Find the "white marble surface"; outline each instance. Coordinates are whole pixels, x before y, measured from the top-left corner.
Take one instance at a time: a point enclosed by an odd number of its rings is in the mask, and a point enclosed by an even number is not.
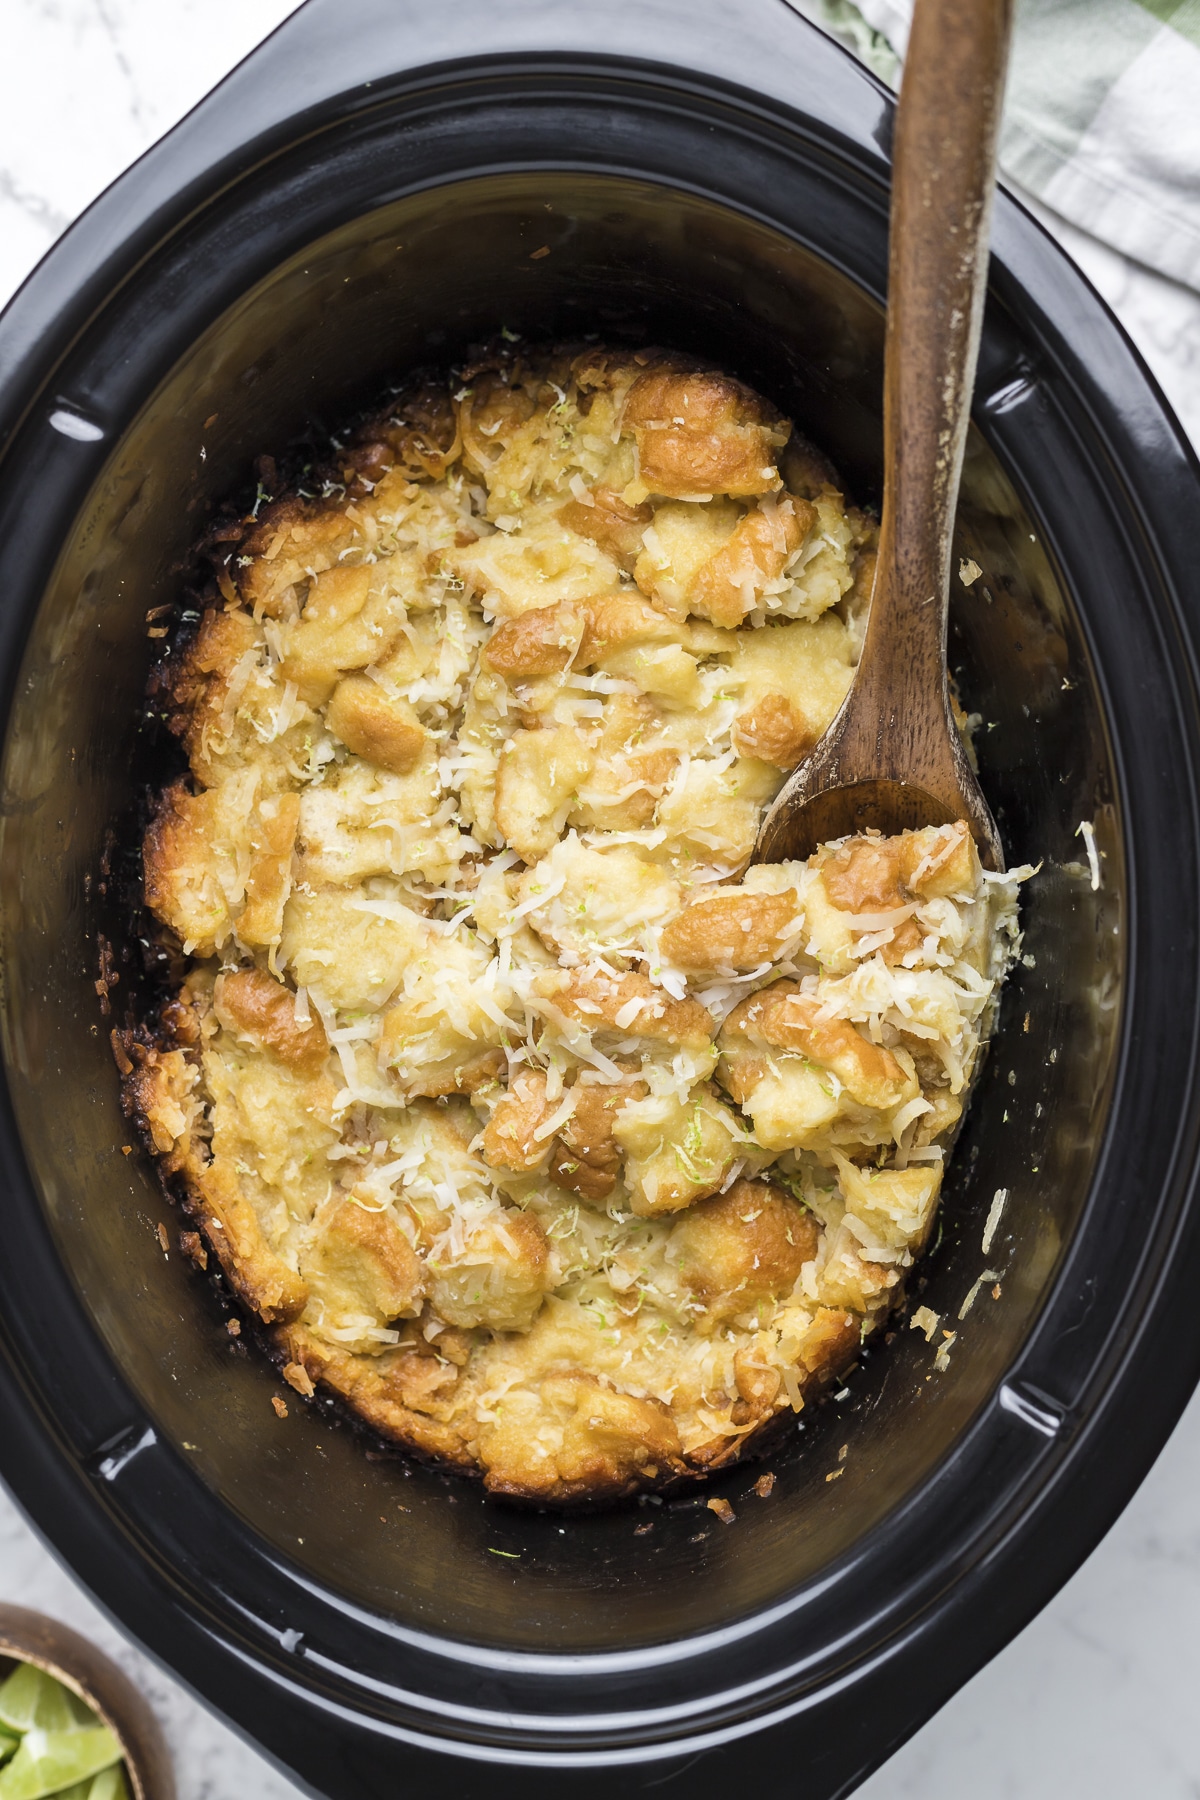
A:
[[[865,1800],[1074,1800],[1125,1800],[1132,1794],[1170,1800],[1200,1798],[1200,1644],[1195,1625],[1200,1607],[1200,1398],[1196,1399],[1129,1509],[1096,1553],[1043,1614],[859,1792]],[[68,221],[292,9],[291,0],[0,0],[0,301],[6,299]],[[176,1748],[181,1800],[285,1800],[299,1793],[127,1642],[45,1550],[0,1491],[0,1598],[39,1607],[82,1628],[112,1651],[151,1697]],[[1043,214],[1125,323],[1194,439],[1200,444],[1200,297],[1137,267],[1082,234]]]

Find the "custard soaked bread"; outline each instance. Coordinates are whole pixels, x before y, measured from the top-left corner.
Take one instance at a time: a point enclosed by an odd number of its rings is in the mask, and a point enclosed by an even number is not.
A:
[[[380,1431],[446,1463],[481,1471],[492,1492],[545,1503],[593,1502],[723,1467],[844,1369],[893,1305],[932,1228],[944,1161],[1014,941],[1016,876],[983,873],[964,826],[828,845],[808,862],[747,868],[763,807],[831,720],[851,680],[875,534],[766,402],[730,378],[663,353],[496,356],[446,384],[409,388],[355,437],[326,481],[260,506],[218,570],[219,597],[157,676],[192,772],[161,795],[144,846],[146,900],[186,953],[187,977],[153,1026],[119,1039],[128,1101],[242,1300],[271,1328],[288,1381],[305,1396],[324,1383]]]

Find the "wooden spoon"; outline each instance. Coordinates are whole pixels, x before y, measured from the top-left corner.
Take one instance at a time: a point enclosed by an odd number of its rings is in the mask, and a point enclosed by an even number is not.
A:
[[[966,818],[986,866],[1004,866],[998,833],[953,721],[946,669],[946,638],[952,537],[983,310],[997,137],[1011,24],[1012,0],[917,0],[895,123],[884,405],[884,488],[879,559],[862,655],[849,693],[825,736],[789,778],[762,822],[754,861],[804,859],[822,842],[874,828],[886,834]]]

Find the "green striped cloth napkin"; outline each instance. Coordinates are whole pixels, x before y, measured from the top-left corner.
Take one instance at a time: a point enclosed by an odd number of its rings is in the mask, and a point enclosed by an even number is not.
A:
[[[1000,155],[1004,173],[1070,222],[1143,264],[1200,292],[1200,0],[1019,0]],[[850,47],[888,83],[897,85],[912,12],[912,0],[790,0],[791,4]]]

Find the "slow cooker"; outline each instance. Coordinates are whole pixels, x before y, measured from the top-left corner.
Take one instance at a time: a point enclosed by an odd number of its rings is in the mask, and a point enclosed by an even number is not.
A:
[[[122,1120],[107,1033],[137,978],[114,873],[150,771],[140,728],[152,609],[178,600],[188,544],[259,454],[330,426],[415,363],[449,363],[495,332],[665,343],[706,356],[764,391],[831,455],[856,499],[878,501],[890,97],[782,0],[521,0],[440,8],[412,0],[310,1],[65,234],[0,320],[0,650],[5,728],[0,825],[3,1039],[0,1469],[50,1542],[122,1625],[313,1793],[348,1800],[407,1790],[483,1796],[726,1791],[732,1782],[779,1781],[806,1800],[846,1794],[1035,1614],[1110,1526],[1162,1445],[1198,1377],[1196,1162],[1199,718],[1196,693],[1198,469],[1151,378],[1094,292],[1020,206],[1001,195],[958,543],[981,577],[955,585],[952,662],[1010,860],[1042,865],[1025,890],[1023,950],[945,1191],[942,1234],[912,1294],[942,1321],[933,1343],[903,1322],[831,1402],[776,1447],[771,1499],[753,1495],[754,1466],[714,1481],[739,1516],[727,1530],[696,1496],[570,1518],[512,1509],[365,1441],[327,1409],[299,1407],[279,1426],[266,1362],[232,1347],[218,1295],[173,1247],[179,1223]],[[119,976],[106,1018],[96,989],[101,938]]]

